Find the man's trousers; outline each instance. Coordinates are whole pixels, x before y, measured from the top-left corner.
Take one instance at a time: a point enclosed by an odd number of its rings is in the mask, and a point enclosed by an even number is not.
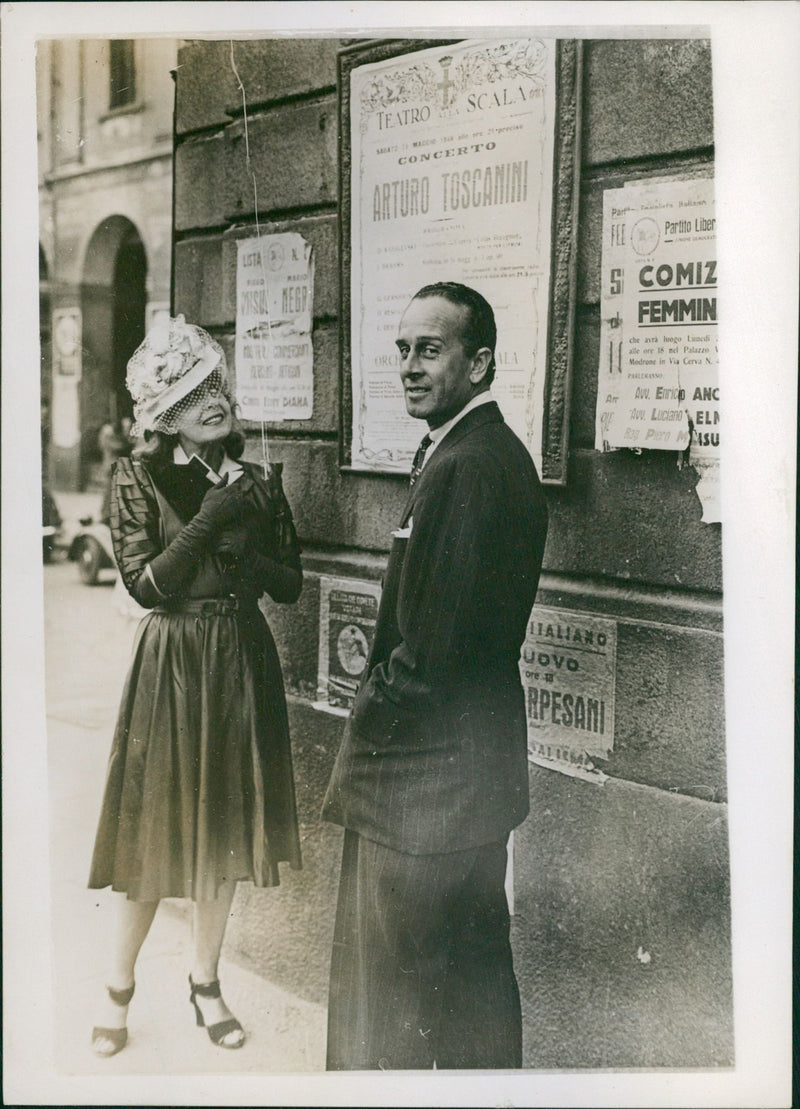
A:
[[[445,854],[409,855],[375,843],[346,830],[333,949],[328,1017],[327,1070],[457,1068],[516,1068],[521,1066],[521,1012],[509,938],[510,923],[504,885],[507,855],[505,842]]]

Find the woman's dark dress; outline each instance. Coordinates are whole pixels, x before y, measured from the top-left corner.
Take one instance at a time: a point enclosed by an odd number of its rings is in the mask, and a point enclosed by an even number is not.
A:
[[[300,857],[287,715],[280,663],[271,633],[257,603],[264,586],[253,580],[246,560],[209,554],[199,560],[197,574],[179,597],[164,601],[141,621],[115,730],[88,887],[112,887],[141,902],[171,897],[213,900],[222,882],[251,878],[257,886],[277,885],[279,860],[299,869]],[[136,462],[123,457],[116,464],[112,518],[113,545],[122,576],[129,591],[148,562],[163,549],[198,510],[209,484],[187,466]],[[286,566],[300,568],[299,545],[277,471],[266,482],[254,465],[242,463],[258,513],[246,523],[253,548]]]

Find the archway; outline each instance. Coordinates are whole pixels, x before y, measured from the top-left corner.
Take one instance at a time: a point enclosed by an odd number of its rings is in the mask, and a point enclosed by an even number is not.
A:
[[[135,225],[124,216],[114,215],[104,220],[94,232],[88,246],[84,263],[81,302],[83,325],[83,373],[81,395],[81,452],[84,485],[103,483],[102,461],[97,442],[97,431],[107,422],[115,423],[133,411],[125,385],[126,364],[132,352],[144,337],[147,294],[147,260],[144,246]]]

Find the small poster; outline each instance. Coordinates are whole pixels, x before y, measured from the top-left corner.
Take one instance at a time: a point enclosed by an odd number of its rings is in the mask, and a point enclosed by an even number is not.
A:
[[[320,622],[317,697],[314,708],[345,716],[349,713],[366,667],[373,640],[381,588],[378,582],[324,577],[320,577]]]
[[[53,366],[56,377],[65,377],[80,378],[82,370],[82,316],[80,307],[70,307],[53,311],[52,336]]]
[[[53,445],[62,449],[72,449],[80,444],[80,408],[79,379],[74,376],[56,374],[53,381],[51,429],[51,440]]]
[[[239,240],[237,246],[236,311],[236,395],[244,419],[258,422],[311,419],[313,412],[313,352],[312,337],[314,265],[312,247],[298,233],[281,233]]]
[[[716,226],[713,179],[635,182],[604,193],[601,299],[601,336],[595,449],[607,451],[620,448],[689,451],[688,460],[701,477],[696,490],[703,506],[703,522],[719,522],[720,396],[718,374]]]
[[[613,748],[615,703],[615,679],[617,628],[615,621],[589,614],[535,605],[533,609],[521,655],[520,670],[525,692],[530,762],[577,777],[602,782],[606,776],[592,763],[594,758],[605,760]]]

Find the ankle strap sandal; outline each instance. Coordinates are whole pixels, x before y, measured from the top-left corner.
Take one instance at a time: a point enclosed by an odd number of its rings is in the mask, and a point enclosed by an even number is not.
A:
[[[232,1017],[208,1026],[197,1002],[196,997],[221,999],[221,992],[219,979],[206,984],[194,984],[190,974],[189,978],[190,990],[190,1003],[194,1006],[197,1026],[206,1028],[209,1038],[215,1045],[228,1049],[237,1049],[244,1045],[244,1032],[241,1024],[237,1019]],[[240,1034],[235,1040],[226,1042],[226,1038],[236,1031]]]
[[[126,1046],[128,1035],[127,1028],[111,1028],[99,1026],[95,1026],[92,1031],[92,1046],[94,1053],[100,1057],[110,1057],[116,1054]],[[125,1008],[130,1003],[135,989],[135,984],[120,990],[107,985],[106,989],[110,998],[118,1007]],[[104,1045],[103,1041],[111,1045],[110,1048]]]

